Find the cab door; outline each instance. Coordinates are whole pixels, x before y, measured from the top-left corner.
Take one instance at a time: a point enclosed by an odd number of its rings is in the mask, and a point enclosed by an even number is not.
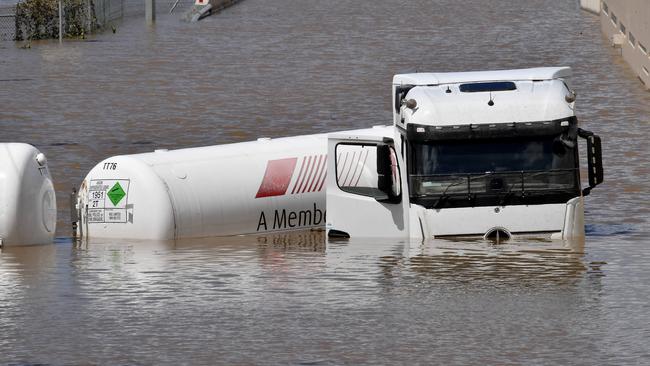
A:
[[[384,237],[409,238],[408,194],[404,192],[405,180],[403,176],[405,172],[403,160],[397,153],[392,139],[381,136],[347,136],[331,135],[328,139],[328,159],[326,204],[327,210],[327,228],[329,237]]]

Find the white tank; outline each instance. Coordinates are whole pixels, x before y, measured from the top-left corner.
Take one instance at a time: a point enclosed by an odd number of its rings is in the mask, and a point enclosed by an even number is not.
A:
[[[45,155],[31,145],[20,143],[0,143],[0,241],[2,245],[24,245],[52,243],[56,228],[56,201],[55,194]]]
[[[80,214],[78,233],[81,237],[151,239],[164,240],[168,239],[234,235],[308,228],[325,226],[325,211],[327,134],[321,134],[274,139],[260,139],[251,142],[167,151],[159,150],[149,153],[111,157],[99,163],[88,173],[79,190],[77,208]]]

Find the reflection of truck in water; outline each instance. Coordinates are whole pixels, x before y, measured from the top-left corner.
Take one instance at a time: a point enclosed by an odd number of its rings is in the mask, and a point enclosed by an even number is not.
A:
[[[574,112],[575,96],[563,80],[570,75],[570,68],[537,68],[518,70],[457,73],[426,73],[395,75],[393,82],[393,125],[326,134],[259,140],[253,142],[111,157],[96,165],[85,178],[78,195],[79,235],[90,237],[165,239],[242,234],[319,227],[326,227],[330,236],[427,238],[445,236],[483,235],[487,237],[531,234],[543,237],[564,238],[584,236],[583,196],[603,180],[599,137],[579,128]],[[589,185],[582,190],[580,179],[578,137],[586,139]]]

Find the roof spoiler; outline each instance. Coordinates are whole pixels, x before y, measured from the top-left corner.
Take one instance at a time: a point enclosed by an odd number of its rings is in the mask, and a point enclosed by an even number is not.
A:
[[[393,81],[393,85],[433,85],[463,83],[476,82],[501,81],[506,81],[529,80],[533,81],[540,80],[548,80],[571,77],[572,71],[570,67],[541,67],[539,68],[518,69],[510,70],[482,71],[466,72],[436,73],[422,73],[400,74],[394,76]]]

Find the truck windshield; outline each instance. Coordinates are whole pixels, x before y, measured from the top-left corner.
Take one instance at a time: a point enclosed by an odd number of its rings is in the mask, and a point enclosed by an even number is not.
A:
[[[494,139],[433,142],[415,142],[410,145],[410,185],[412,201],[429,208],[462,207],[493,205],[559,203],[579,195],[579,177],[577,167],[577,153],[575,141],[571,141],[559,136],[541,136],[530,138]]]

